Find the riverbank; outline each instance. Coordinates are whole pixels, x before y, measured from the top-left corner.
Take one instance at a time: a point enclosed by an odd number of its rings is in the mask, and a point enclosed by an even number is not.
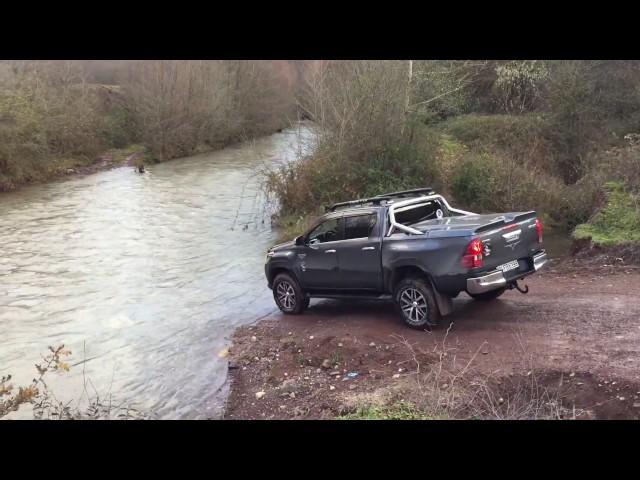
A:
[[[88,175],[136,163],[142,161],[146,163],[150,161],[146,148],[141,145],[131,145],[121,149],[110,149],[103,154],[90,161],[78,158],[72,159],[59,159],[51,163],[46,171],[35,171],[27,176],[16,178],[0,177],[0,192],[14,191],[24,186],[52,182],[62,178]]]
[[[145,165],[163,163],[153,158],[145,146],[136,144],[120,149],[110,149],[103,154],[90,161],[78,158],[74,159],[61,159],[52,162],[48,170],[41,172],[36,172],[31,176],[20,179],[10,179],[0,175],[0,193],[14,191],[29,185],[42,184],[60,180],[60,179],[84,176],[125,166],[137,167],[141,164]],[[215,152],[234,145],[235,144],[221,144],[214,147],[201,145],[193,151],[193,155]],[[168,159],[167,161],[176,159]]]
[[[529,295],[508,291],[499,300],[485,305],[472,301],[463,293],[454,301],[456,311],[431,333],[404,328],[391,305],[369,302],[315,301],[303,316],[271,315],[257,324],[238,329],[232,339],[230,370],[231,384],[225,419],[422,418],[527,418],[640,419],[640,271],[632,266],[595,266],[579,269],[575,261],[551,261],[545,270],[527,279]]]

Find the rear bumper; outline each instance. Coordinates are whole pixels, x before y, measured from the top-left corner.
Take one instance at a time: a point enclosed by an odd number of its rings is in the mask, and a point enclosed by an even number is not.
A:
[[[535,257],[533,257],[534,270],[536,271],[540,269],[546,262],[547,260],[547,256],[545,251],[543,251],[533,256]]]
[[[515,279],[507,280],[501,270],[496,270],[485,275],[478,277],[468,278],[466,282],[466,291],[472,294],[478,294],[504,287]],[[521,278],[537,271],[547,262],[547,256],[545,250],[532,257],[533,263],[533,269],[526,272],[519,273],[517,278]]]

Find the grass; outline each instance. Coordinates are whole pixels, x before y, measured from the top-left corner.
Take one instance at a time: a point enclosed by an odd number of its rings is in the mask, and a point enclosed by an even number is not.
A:
[[[527,146],[531,146],[535,139],[538,143],[544,140],[545,130],[549,128],[548,120],[539,114],[517,115],[495,114],[467,114],[450,118],[440,124],[438,128],[467,145],[478,143],[483,145],[494,144],[507,147],[511,149]]]
[[[331,355],[330,361],[332,365],[338,365],[342,360],[342,355],[338,352],[333,352]]]
[[[414,405],[410,403],[402,401],[383,406],[375,406],[371,405],[360,407],[354,412],[338,417],[342,420],[429,420],[444,419],[447,417],[433,417],[422,411]]]
[[[424,343],[412,344],[400,336],[393,335],[408,355],[406,363],[413,363],[413,368],[409,367],[400,379],[378,389],[370,395],[354,400],[349,411],[337,418],[353,420],[432,420],[455,419],[550,419],[575,418],[575,411],[571,412],[563,403],[559,391],[546,387],[546,381],[534,369],[534,357],[527,352],[526,345],[520,334],[516,334],[516,347],[522,351],[522,364],[513,375],[496,376],[497,372],[485,373],[478,370],[475,361],[484,344],[466,361],[456,361],[455,348],[448,346],[447,339],[451,324],[443,340],[426,349]]]
[[[150,159],[147,152],[145,146],[138,144],[133,144],[123,148],[117,148],[111,149],[106,152],[105,156],[109,156],[112,163],[117,164],[124,163],[129,156],[137,153],[141,153],[145,163],[149,163]]]
[[[616,182],[609,182],[605,185],[606,197],[606,204],[592,218],[588,223],[581,224],[576,227],[573,234],[574,239],[591,239],[594,244],[604,246],[613,246],[631,243],[640,243],[640,211],[638,198],[627,191],[622,183]]]

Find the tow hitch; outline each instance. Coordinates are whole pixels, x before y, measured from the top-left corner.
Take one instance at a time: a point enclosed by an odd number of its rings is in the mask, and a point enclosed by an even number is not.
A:
[[[524,288],[520,287],[518,283],[518,280],[516,280],[509,284],[509,288],[511,289],[515,288],[516,289],[520,292],[524,294],[527,294],[529,290],[528,286],[524,284]]]

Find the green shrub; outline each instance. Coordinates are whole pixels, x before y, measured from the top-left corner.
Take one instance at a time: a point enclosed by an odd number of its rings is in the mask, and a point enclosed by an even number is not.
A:
[[[419,409],[413,404],[405,402],[398,402],[383,406],[377,406],[369,405],[358,408],[355,412],[341,416],[339,419],[346,420],[428,420],[441,419],[429,415]]]
[[[454,198],[464,206],[468,208],[473,208],[482,210],[494,208],[495,202],[495,188],[496,168],[495,163],[489,155],[485,154],[471,154],[466,157],[458,166],[452,177],[451,188]]]
[[[592,218],[588,223],[581,224],[576,227],[573,236],[577,239],[591,238],[594,244],[610,246],[633,242],[640,242],[640,199],[626,190],[624,184],[617,182],[607,182],[605,186],[606,196],[606,203]]]
[[[279,201],[282,215],[300,214],[304,215],[317,212],[318,208],[335,202],[376,195],[390,191],[422,187],[426,185],[436,187],[440,186],[437,164],[437,154],[438,142],[437,137],[425,130],[418,134],[407,130],[402,137],[380,139],[374,147],[363,148],[358,144],[346,144],[339,149],[331,136],[321,138],[318,146],[312,155],[274,170],[267,171],[267,188]],[[413,135],[413,142],[407,139]]]
[[[102,134],[108,146],[112,148],[124,148],[137,141],[138,137],[137,130],[137,126],[134,118],[126,108],[115,108],[103,117]]]
[[[542,169],[551,174],[556,174],[557,168],[552,142],[548,117],[541,114],[513,115],[484,115],[470,114],[452,118],[438,126],[442,131],[474,150],[496,153],[501,152],[514,159],[517,163],[530,165]]]
[[[569,232],[577,225],[588,220],[593,213],[598,203],[601,193],[601,183],[598,178],[591,176],[584,178],[572,185],[567,186],[555,179],[558,185],[547,190],[550,196],[556,198],[555,208],[552,209],[552,220],[554,225]]]
[[[517,115],[487,115],[469,114],[451,118],[439,126],[442,130],[468,145],[480,144],[487,145],[491,144],[502,147],[513,147],[515,142],[522,144],[531,144],[533,140],[544,135],[547,127],[547,122],[543,116],[539,114]]]

